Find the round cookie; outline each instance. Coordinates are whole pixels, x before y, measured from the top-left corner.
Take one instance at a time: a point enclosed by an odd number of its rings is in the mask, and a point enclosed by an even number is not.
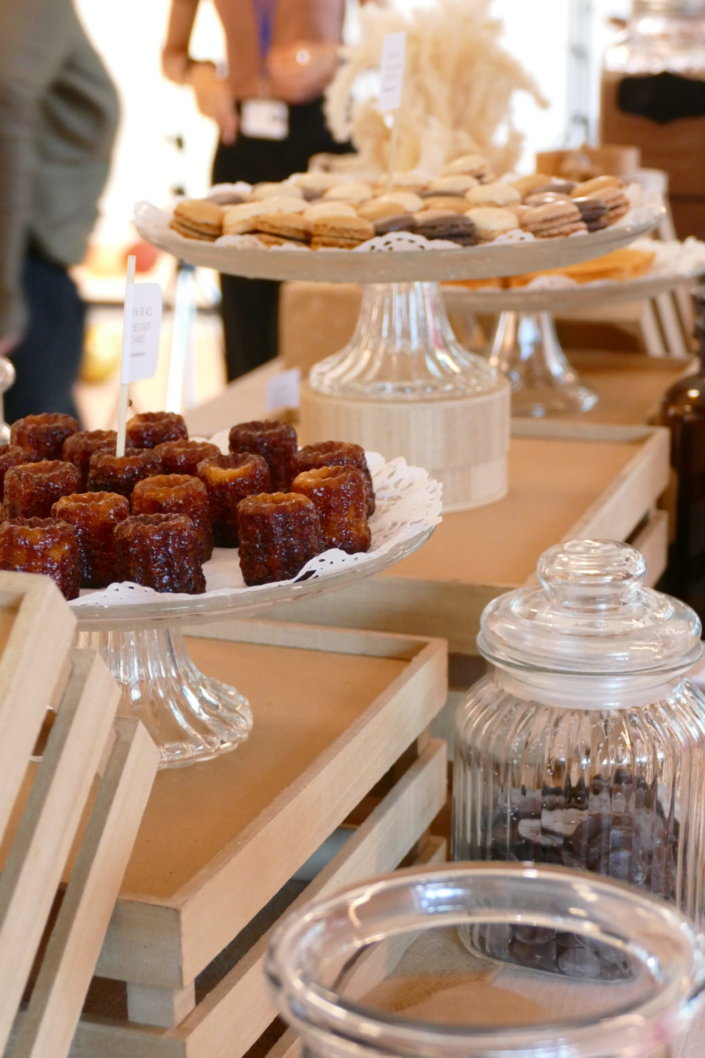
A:
[[[314,249],[327,248],[352,248],[375,236],[375,229],[371,222],[360,217],[339,216],[330,218],[320,218],[312,222],[312,233],[311,244]]]
[[[580,211],[572,201],[556,201],[534,206],[521,206],[518,212],[518,217],[521,228],[531,233],[537,238],[563,237],[579,231],[586,231],[586,227],[581,218]]]
[[[467,203],[473,207],[478,206],[491,206],[504,207],[518,205],[521,200],[521,194],[514,185],[495,182],[479,184],[469,189],[464,196]]]
[[[183,199],[175,205],[172,216],[169,222],[169,227],[185,237],[205,241],[213,241],[221,235],[223,230],[224,215],[222,207],[215,202],[205,199]]]
[[[483,242],[492,241],[501,235],[518,228],[519,224],[516,214],[509,210],[500,207],[486,206],[480,206],[467,211],[466,216],[472,220],[479,240]]]

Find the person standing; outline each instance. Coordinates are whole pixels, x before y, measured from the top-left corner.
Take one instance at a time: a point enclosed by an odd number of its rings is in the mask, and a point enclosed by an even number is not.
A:
[[[29,414],[52,412],[76,414],[73,393],[83,351],[85,308],[68,270],[83,259],[98,212],[98,202],[108,175],[119,110],[116,89],[80,22],[72,0],[2,0],[0,7],[0,354],[11,357],[17,378],[3,400],[8,422]]]
[[[322,94],[335,73],[345,14],[345,0],[214,0],[226,40],[227,72],[223,77],[214,63],[193,58],[188,49],[199,0],[172,0],[162,59],[163,72],[169,80],[192,87],[200,111],[219,125],[219,140],[212,168],[212,183],[281,181],[294,172],[305,171],[314,153],[347,153],[351,145],[335,142],[326,125]],[[278,311],[279,283],[224,275],[220,277],[227,377],[229,381],[277,356],[278,348]]]

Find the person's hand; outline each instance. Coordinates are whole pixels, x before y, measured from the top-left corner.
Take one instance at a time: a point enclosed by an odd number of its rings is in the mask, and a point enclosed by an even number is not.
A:
[[[226,144],[234,143],[237,133],[237,116],[230,90],[226,81],[219,77],[213,64],[196,62],[188,72],[187,82],[193,89],[198,107],[201,113],[215,121],[219,127],[221,141]]]
[[[321,94],[334,75],[338,59],[338,44],[323,42],[311,42],[303,40],[289,45],[274,45],[268,54],[267,67],[270,80],[270,89],[273,97],[294,104],[308,101]]]
[[[20,335],[10,335],[0,339],[0,356],[8,356],[20,342]]]

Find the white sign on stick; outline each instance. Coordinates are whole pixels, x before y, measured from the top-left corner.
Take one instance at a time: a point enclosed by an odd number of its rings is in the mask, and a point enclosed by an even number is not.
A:
[[[407,35],[406,30],[388,34],[384,37],[380,73],[381,81],[379,99],[379,108],[383,113],[398,110],[401,104],[404,74],[406,41]]]
[[[155,374],[158,360],[159,343],[162,309],[162,288],[156,283],[128,283],[125,298],[123,340],[120,381],[123,385],[150,378]]]

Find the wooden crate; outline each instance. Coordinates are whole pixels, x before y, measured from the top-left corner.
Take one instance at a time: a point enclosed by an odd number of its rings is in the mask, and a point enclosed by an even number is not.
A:
[[[0,815],[2,823],[0,894],[0,1049],[6,1058],[59,1058],[67,1054],[137,829],[158,764],[158,751],[141,724],[133,720],[115,720],[120,690],[100,658],[92,651],[71,649],[76,620],[54,583],[45,576],[2,572],[0,576]]]
[[[190,768],[161,771],[157,777],[98,964],[94,991],[75,1036],[73,1057],[239,1058],[271,1024],[275,1012],[261,971],[271,922],[312,873],[311,860],[326,842],[340,847],[298,898],[305,899],[395,867],[411,853],[437,854],[437,843],[423,846],[430,824],[447,801],[446,745],[428,738],[428,726],[446,701],[448,652],[440,640],[246,620],[202,627],[190,642],[190,654],[203,671],[238,686],[249,698],[255,715],[252,736],[234,752]]]
[[[335,593],[281,606],[267,612],[270,619],[332,624],[444,637],[452,653],[473,656],[482,608],[497,594],[526,582],[533,576],[537,560],[544,550],[562,540],[579,537],[609,538],[631,541],[646,554],[652,583],[664,569],[667,540],[667,517],[655,507],[669,482],[669,437],[665,428],[515,420],[509,454],[510,491],[505,499],[483,508],[446,515],[429,539],[418,551],[386,572]]]

